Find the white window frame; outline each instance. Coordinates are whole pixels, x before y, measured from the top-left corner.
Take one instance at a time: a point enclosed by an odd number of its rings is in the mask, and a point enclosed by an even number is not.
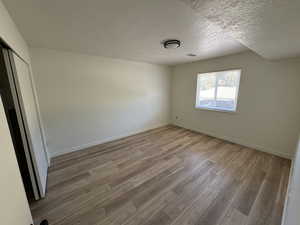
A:
[[[239,94],[239,90],[242,72],[242,69],[229,69],[225,70],[216,71],[208,72],[202,72],[197,74],[197,80],[196,97],[196,101],[195,108],[203,110],[213,111],[222,112],[226,112],[233,113],[237,112],[238,100]],[[238,82],[237,86],[237,90],[235,98],[235,106],[233,110],[229,110],[220,108],[206,107],[200,106],[199,98],[201,97],[199,95],[200,91],[199,76],[206,74],[222,72],[227,72],[230,71],[239,71],[240,73]],[[218,80],[216,76],[215,93],[214,98],[216,102],[216,100],[218,88]]]

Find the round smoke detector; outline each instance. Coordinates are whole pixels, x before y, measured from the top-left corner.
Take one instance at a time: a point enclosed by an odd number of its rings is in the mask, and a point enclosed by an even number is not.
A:
[[[181,42],[179,40],[173,39],[168,39],[170,40],[166,40],[162,42],[163,45],[165,49],[175,49],[180,47],[181,46]]]

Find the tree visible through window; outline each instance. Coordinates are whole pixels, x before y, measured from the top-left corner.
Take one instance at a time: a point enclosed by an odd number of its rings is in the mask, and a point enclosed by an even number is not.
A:
[[[228,111],[236,111],[237,101],[239,86],[241,70],[229,70],[227,71],[216,72],[206,73],[202,73],[198,74],[197,83],[197,89],[196,108],[201,108],[213,110]]]

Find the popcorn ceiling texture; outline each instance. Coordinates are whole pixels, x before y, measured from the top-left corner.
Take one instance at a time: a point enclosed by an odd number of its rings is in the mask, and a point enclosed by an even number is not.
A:
[[[298,29],[300,18],[300,1],[295,1],[289,0],[285,1],[275,0],[251,0],[247,1],[233,0],[181,0],[201,16],[222,29],[229,35],[240,42],[244,45],[266,58],[273,59],[296,56],[300,55],[300,29]]]
[[[300,15],[300,0],[163,0],[133,0],[111,1],[107,0],[93,1],[55,0],[51,1],[29,0],[25,1],[11,0],[3,0],[10,14],[31,47],[48,48],[87,54],[155,63],[172,65],[222,56],[244,51],[250,49],[267,59],[275,59],[300,56],[300,31],[299,27]],[[165,38],[174,38],[182,40],[183,46],[175,51],[165,51],[160,44]],[[187,56],[188,52],[198,55],[192,58]]]
[[[60,1],[56,0],[51,1],[29,0],[24,1],[14,0],[3,0],[19,28],[31,47],[35,47],[68,51],[76,53],[80,53],[154,63],[171,65],[228,55],[248,50],[239,42],[225,34],[224,31],[199,15],[187,5],[178,0],[127,0],[117,1],[107,0],[91,1],[69,0]],[[175,51],[167,51],[161,46],[161,41],[169,38],[182,40],[183,46]],[[196,57],[188,57],[188,53],[196,54]]]

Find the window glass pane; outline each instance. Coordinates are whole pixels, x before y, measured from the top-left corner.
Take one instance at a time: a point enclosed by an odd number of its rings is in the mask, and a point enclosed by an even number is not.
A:
[[[238,79],[237,79],[239,75],[236,71],[226,71],[218,73],[217,80],[218,80],[217,85],[218,86],[217,93],[216,102],[216,106],[223,109],[234,110],[235,106],[235,101],[238,83]]]
[[[215,106],[215,93],[216,77],[215,73],[208,73],[206,74],[202,74],[202,75],[198,77],[198,83],[200,83],[201,84],[199,88],[199,104],[202,106],[211,107]]]
[[[237,100],[237,96],[241,70],[233,70],[231,71],[226,71],[216,72],[212,73],[198,74],[197,90],[198,91],[197,96],[196,107],[212,109],[221,110],[235,111],[236,107]]]

